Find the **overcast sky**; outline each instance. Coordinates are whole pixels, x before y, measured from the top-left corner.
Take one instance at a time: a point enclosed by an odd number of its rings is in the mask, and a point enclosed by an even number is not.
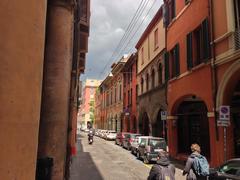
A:
[[[147,0],[150,2],[145,2],[146,6],[134,29],[130,35],[129,33],[129,38],[124,41],[124,43],[114,56],[112,59],[111,57],[118,44],[123,36],[137,9],[141,2],[143,5],[146,0],[91,0],[91,13],[90,22],[91,20],[90,28],[89,45],[88,54],[87,54],[85,71],[84,75],[81,75],[81,79],[84,80],[87,78],[96,79],[104,79],[110,71],[110,67],[112,63],[117,61],[124,54],[126,54],[134,50],[135,45],[144,30],[161,5],[163,0]],[[137,30],[138,27],[140,27],[138,31]],[[105,65],[106,67],[104,71]]]

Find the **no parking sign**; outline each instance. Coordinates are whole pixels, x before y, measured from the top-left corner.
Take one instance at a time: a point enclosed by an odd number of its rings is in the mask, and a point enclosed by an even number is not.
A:
[[[219,126],[224,126],[226,127],[230,125],[230,106],[220,106],[219,111],[219,118],[217,124]]]

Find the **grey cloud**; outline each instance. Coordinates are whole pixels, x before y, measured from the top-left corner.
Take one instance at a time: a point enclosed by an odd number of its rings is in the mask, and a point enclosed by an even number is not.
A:
[[[109,60],[114,50],[118,44],[120,40],[124,34],[126,28],[130,22],[141,1],[142,0],[91,0],[91,22],[89,42],[89,51],[87,55],[86,64],[85,74],[81,75],[81,79],[90,78],[101,79],[105,76],[100,77],[101,72]],[[136,45],[134,44],[142,33],[137,33],[136,39],[132,41],[127,49],[131,49]],[[155,14],[160,5],[163,0],[157,0],[158,7],[154,7],[153,13]],[[112,62],[108,64],[108,65],[104,75],[108,74]],[[149,20],[144,23],[145,25],[140,32],[144,30],[149,21]],[[156,0],[149,0],[154,1]]]

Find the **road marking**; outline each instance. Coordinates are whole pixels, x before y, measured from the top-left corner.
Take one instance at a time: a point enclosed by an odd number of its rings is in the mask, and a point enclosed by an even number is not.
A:
[[[151,169],[153,165],[145,164],[143,165],[145,166],[150,169]]]

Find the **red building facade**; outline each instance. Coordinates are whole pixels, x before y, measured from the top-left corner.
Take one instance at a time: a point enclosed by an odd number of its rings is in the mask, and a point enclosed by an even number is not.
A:
[[[137,118],[136,120],[137,114],[137,88],[137,81],[136,77],[137,71],[137,54],[132,54],[129,58],[127,62],[125,64],[122,70],[123,76],[124,77],[123,82],[123,130],[125,132],[129,132],[134,133],[138,132],[137,125]]]

